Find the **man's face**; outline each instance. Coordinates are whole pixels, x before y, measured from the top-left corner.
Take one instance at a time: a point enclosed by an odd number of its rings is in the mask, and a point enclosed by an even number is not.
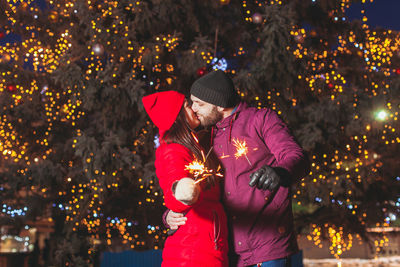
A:
[[[222,120],[223,116],[223,115],[219,110],[218,112],[218,107],[212,104],[203,101],[196,97],[192,95],[191,96],[192,104],[192,108],[195,113],[196,113],[197,117],[200,121],[202,126],[206,127],[215,125],[218,121]]]

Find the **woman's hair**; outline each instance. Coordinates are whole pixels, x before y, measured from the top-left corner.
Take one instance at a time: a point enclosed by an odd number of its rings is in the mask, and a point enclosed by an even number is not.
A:
[[[168,143],[177,143],[182,145],[189,149],[194,155],[196,159],[202,161],[203,159],[202,152],[202,148],[198,142],[194,138],[192,130],[189,125],[186,119],[184,108],[184,103],[175,121],[169,130],[166,131],[163,136],[163,142]],[[208,185],[214,185],[216,177],[213,174],[206,179]],[[211,160],[207,160],[204,164],[208,169],[212,168],[215,163],[210,161]]]

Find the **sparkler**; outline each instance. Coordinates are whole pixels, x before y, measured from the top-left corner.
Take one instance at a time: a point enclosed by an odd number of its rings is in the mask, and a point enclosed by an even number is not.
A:
[[[250,161],[247,156],[248,151],[248,147],[246,145],[246,141],[241,142],[237,139],[233,139],[233,143],[236,148],[235,158],[237,159],[242,156],[244,156],[247,160],[250,166],[252,165]]]
[[[185,166],[185,170],[187,170],[194,176],[196,185],[198,183],[213,175],[220,177],[224,177],[223,176],[220,172],[219,174],[220,167],[219,165],[216,171],[208,169],[205,165],[205,163],[207,160],[213,148],[211,147],[205,157],[204,152],[205,151],[201,150],[202,161],[197,160],[199,159],[194,159],[192,162]],[[192,132],[191,131],[192,136],[196,142],[196,143],[200,143],[196,135]]]
[[[196,159],[192,161],[192,162],[185,166],[185,170],[187,170],[194,176],[195,180],[195,184],[196,184],[202,181],[210,176],[214,175],[219,177],[223,177],[223,176],[220,172],[219,174],[220,167],[219,165],[216,171],[207,168],[204,164],[210,152],[207,155],[207,157],[205,157],[203,151],[202,152],[203,161],[200,161]]]
[[[205,166],[203,162],[199,161],[196,159],[190,163],[189,164],[185,166],[185,170],[187,170],[192,174],[193,174],[195,178],[197,178],[205,173],[209,172],[208,171],[208,170]]]

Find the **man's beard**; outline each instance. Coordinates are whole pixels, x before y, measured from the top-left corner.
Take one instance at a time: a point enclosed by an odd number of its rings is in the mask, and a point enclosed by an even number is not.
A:
[[[201,124],[204,127],[214,126],[215,124],[223,119],[223,114],[218,112],[217,108],[215,105],[210,111],[207,116],[202,116],[201,120],[200,118]]]

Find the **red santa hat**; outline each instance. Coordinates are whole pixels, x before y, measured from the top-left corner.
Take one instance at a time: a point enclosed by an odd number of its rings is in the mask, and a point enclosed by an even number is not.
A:
[[[142,100],[145,109],[153,123],[159,128],[160,132],[164,132],[170,129],[177,117],[179,113],[184,102],[185,96],[179,92],[173,91],[162,91],[164,92],[159,92],[143,97]]]

